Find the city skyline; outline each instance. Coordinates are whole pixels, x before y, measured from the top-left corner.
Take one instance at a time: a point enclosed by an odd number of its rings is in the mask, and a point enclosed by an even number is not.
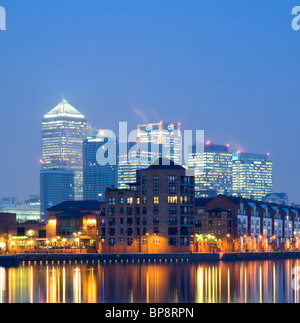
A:
[[[207,0],[200,4],[193,0],[189,6],[178,0],[162,9],[157,2],[140,4],[135,0],[126,5],[118,1],[118,6],[91,1],[82,11],[92,19],[81,16],[81,10],[63,3],[58,8],[56,0],[50,4],[33,4],[42,14],[35,18],[28,5],[33,1],[17,5],[3,1],[10,18],[7,30],[0,35],[3,46],[2,58],[5,78],[1,78],[2,95],[0,101],[5,122],[1,130],[2,146],[4,151],[11,151],[0,163],[2,181],[7,184],[0,189],[0,196],[16,196],[20,200],[38,192],[40,163],[40,121],[45,113],[65,96],[68,101],[85,115],[93,127],[116,129],[119,121],[129,121],[132,131],[138,124],[163,120],[181,122],[184,129],[205,130],[207,140],[222,144],[230,143],[233,150],[239,149],[244,152],[270,153],[274,164],[274,192],[287,192],[291,202],[300,203],[296,179],[300,177],[297,162],[299,156],[297,119],[298,111],[295,102],[298,68],[297,64],[298,40],[299,35],[291,29],[290,5],[286,3],[271,7],[266,4],[246,4],[248,14],[256,23],[247,25],[242,17],[245,7],[237,2],[230,8],[218,1],[219,14],[215,12],[217,0],[212,6]],[[69,26],[60,18],[68,16],[68,21],[83,21],[80,33],[73,22]],[[76,54],[67,61],[69,51],[58,52],[57,47],[64,45]],[[53,17],[60,19],[59,36],[56,28],[50,29]],[[133,24],[121,28],[129,16]],[[23,23],[30,32],[25,34],[19,27]],[[119,58],[111,54],[119,48],[122,54]],[[93,10],[102,18],[94,21]],[[91,59],[81,62],[85,54]],[[90,40],[98,36],[93,46]],[[176,24],[180,19],[187,24]],[[121,10],[127,10],[126,19]],[[22,49],[24,56],[16,55]],[[35,63],[25,64],[32,59]],[[221,55],[218,50],[218,46],[222,48]],[[153,18],[157,22],[153,27]]]

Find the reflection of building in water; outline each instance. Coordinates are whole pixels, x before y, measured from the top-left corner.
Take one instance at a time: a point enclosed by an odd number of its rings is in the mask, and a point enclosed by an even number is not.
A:
[[[4,276],[0,267],[0,281],[4,277],[6,288],[0,294],[0,303],[113,303],[239,303],[270,303],[274,302],[299,303],[300,290],[293,288],[292,282],[293,278],[292,269],[300,265],[300,260],[283,260],[275,262],[264,261],[205,264],[187,263],[166,264],[162,263],[140,264],[98,264],[48,265],[40,267],[39,265],[23,266],[16,268],[6,268]]]

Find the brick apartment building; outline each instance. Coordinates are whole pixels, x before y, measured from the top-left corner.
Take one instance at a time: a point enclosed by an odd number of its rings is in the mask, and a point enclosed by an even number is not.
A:
[[[159,159],[158,162],[145,169],[137,171],[136,183],[130,185],[130,190],[111,190],[106,191],[105,202],[105,235],[102,240],[101,253],[181,253],[193,251],[194,233],[194,214],[195,210],[194,185],[194,173],[165,159]]]
[[[300,238],[300,210],[294,207],[263,202],[247,199],[240,197],[231,197],[220,195],[215,198],[196,199],[195,225],[196,233],[203,233],[208,234],[212,232],[216,233],[217,239],[229,234],[231,238],[238,238],[242,236],[268,238],[289,239]],[[216,219],[221,216],[227,218],[227,233],[225,226],[220,227],[220,220]],[[209,218],[214,216],[216,217],[215,221]]]

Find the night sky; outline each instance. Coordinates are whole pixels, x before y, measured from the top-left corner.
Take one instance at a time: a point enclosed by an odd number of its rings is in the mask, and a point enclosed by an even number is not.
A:
[[[7,14],[7,31],[0,31],[0,107],[1,115],[0,140],[2,153],[0,160],[0,196],[16,196],[21,201],[31,194],[38,194],[41,148],[41,118],[64,98],[86,116],[91,126],[117,131],[119,121],[128,121],[130,131],[139,123],[164,121],[169,122],[181,122],[184,130],[205,130],[206,139],[218,144],[230,143],[233,151],[238,149],[245,152],[270,153],[274,164],[274,192],[287,192],[291,202],[300,203],[298,183],[300,176],[299,112],[300,102],[300,33],[291,29],[292,7],[300,5],[300,1],[278,0],[121,0],[0,0],[0,6],[5,7]]]

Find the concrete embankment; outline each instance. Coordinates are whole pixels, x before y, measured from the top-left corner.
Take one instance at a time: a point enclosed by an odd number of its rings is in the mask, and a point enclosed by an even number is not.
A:
[[[256,253],[225,253],[219,258],[223,261],[229,262],[232,261],[249,261],[253,260],[257,261],[264,260],[273,260],[294,259],[300,259],[300,252],[266,252],[260,253],[254,252]]]
[[[87,262],[124,263],[152,262],[163,263],[171,263],[200,261],[204,262],[219,261],[219,253],[203,253],[201,254],[104,254],[34,254],[23,254],[12,256],[0,256],[0,266],[4,266],[5,264],[13,266],[24,263],[44,263],[42,264],[61,263]]]
[[[4,256],[0,256],[0,266],[4,267],[15,266],[22,264],[51,264],[74,263],[78,263],[82,262],[93,263],[97,262],[104,263],[173,263],[204,262],[217,262],[222,261],[226,262],[241,261],[281,260],[282,259],[300,259],[300,252],[267,252],[265,253],[204,253],[182,254],[104,254],[26,254],[12,255]]]

